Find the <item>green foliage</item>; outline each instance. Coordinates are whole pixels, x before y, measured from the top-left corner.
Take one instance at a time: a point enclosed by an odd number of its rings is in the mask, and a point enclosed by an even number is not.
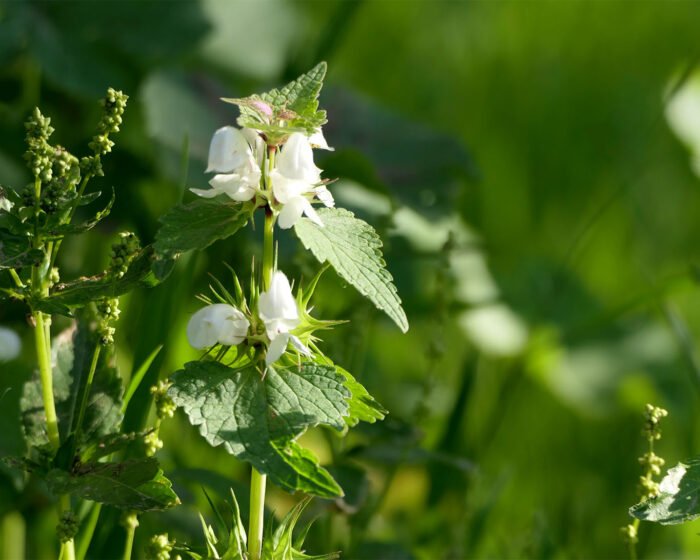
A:
[[[264,540],[262,560],[335,560],[341,557],[339,553],[332,553],[317,555],[307,555],[301,549],[306,534],[304,531],[300,537],[295,538],[293,533],[301,515],[310,502],[308,498],[297,503],[285,516],[280,524],[271,535]]]
[[[700,517],[700,459],[696,458],[677,465],[669,470],[659,485],[658,495],[643,501],[630,508],[629,513],[635,518],[646,521],[658,522],[663,525],[670,525],[688,522]]]
[[[336,365],[335,370],[346,379],[344,384],[352,396],[348,401],[348,414],[345,418],[345,421],[349,427],[353,427],[360,422],[374,423],[378,420],[383,420],[388,412],[372,397],[364,386],[360,383],[348,372],[342,368]]]
[[[224,195],[213,199],[197,199],[185,205],[176,206],[161,218],[162,227],[159,229],[154,246],[158,254],[169,256],[174,256],[192,250],[202,250],[218,240],[228,238],[246,225],[251,216],[253,209],[252,204],[241,204],[230,201]]]
[[[295,230],[305,248],[310,250],[321,263],[329,262],[340,276],[373,302],[375,306],[386,313],[405,333],[408,329],[408,322],[391,275],[386,268],[381,252],[382,242],[375,230],[369,224],[355,217],[353,213],[343,209],[327,208],[317,210],[323,223],[322,227],[305,218],[296,222]]]
[[[116,369],[110,362],[108,357],[100,359],[91,391],[88,399],[82,426],[77,427],[78,411],[85,390],[90,363],[97,341],[85,324],[80,323],[75,327],[69,328],[54,339],[52,347],[53,381],[54,396],[59,424],[59,431],[64,439],[76,433],[79,427],[80,439],[79,444],[91,442],[97,438],[117,431],[122,418],[120,409],[122,389],[121,380]],[[22,412],[22,420],[26,442],[29,448],[49,444],[46,432],[46,423],[40,383],[38,376],[24,386],[20,403]]]
[[[40,264],[43,258],[43,253],[39,250],[32,248],[29,238],[11,234],[8,230],[0,229],[0,270],[5,269],[19,269]]]
[[[177,495],[172,491],[170,481],[164,477],[155,458],[145,458],[116,463],[104,463],[96,462],[81,464],[70,473],[56,469],[49,472],[46,480],[51,491],[56,495],[71,493],[83,499],[90,500],[114,506],[125,510],[148,511],[164,510],[180,503]]]
[[[326,121],[326,112],[318,109],[318,98],[327,69],[326,62],[321,62],[308,72],[279,89],[274,89],[269,92],[240,99],[224,98],[223,101],[238,105],[241,113],[238,122],[239,126],[260,130],[266,137],[269,144],[276,144],[283,142],[289,134],[294,132],[315,133]]]
[[[212,446],[223,445],[229,453],[248,462],[288,492],[301,491],[325,497],[333,497],[343,493],[327,472],[319,466],[313,455],[299,446],[294,440],[308,427],[326,425],[342,431],[348,408],[347,400],[350,394],[344,386],[343,379],[333,368],[309,363],[280,370],[268,367],[264,379],[256,367],[250,365],[237,369],[231,369],[217,362],[202,361],[186,363],[184,369],[173,374],[173,385],[168,392],[175,403],[183,408],[192,424],[199,427],[200,432]]]

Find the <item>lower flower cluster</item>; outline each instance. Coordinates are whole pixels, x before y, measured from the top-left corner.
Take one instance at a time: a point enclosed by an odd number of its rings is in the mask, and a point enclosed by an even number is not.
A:
[[[197,349],[207,349],[217,345],[226,346],[236,346],[245,342],[251,347],[261,342],[266,346],[265,358],[266,366],[274,363],[285,353],[290,342],[297,353],[309,356],[311,352],[295,333],[302,323],[302,319],[297,302],[294,298],[289,280],[283,272],[277,270],[272,276],[269,289],[260,293],[254,306],[254,311],[250,311],[245,301],[237,302],[211,304],[197,311],[191,318],[187,327],[187,337],[190,345]]]

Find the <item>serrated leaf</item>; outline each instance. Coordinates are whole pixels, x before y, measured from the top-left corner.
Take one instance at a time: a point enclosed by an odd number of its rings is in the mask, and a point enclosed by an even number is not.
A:
[[[49,472],[47,478],[49,489],[56,495],[71,493],[83,499],[99,502],[127,510],[146,511],[154,511],[166,509],[179,503],[179,499],[172,489],[170,481],[165,477],[159,467],[157,460],[153,458],[147,458],[116,463],[100,463],[96,462],[79,465],[75,472],[69,473],[56,469]]]
[[[102,210],[98,211],[92,219],[82,223],[76,224],[61,224],[51,228],[47,233],[48,238],[59,238],[71,234],[78,234],[83,233],[92,229],[101,221],[109,215],[115,201],[115,194],[113,189],[112,195],[106,206]],[[82,203],[85,197],[81,197],[81,201]]]
[[[118,433],[112,433],[94,440],[88,445],[80,449],[79,457],[81,462],[85,463],[99,459],[110,455],[115,452],[122,451],[136,441],[143,438],[148,432],[131,432],[126,434]]]
[[[43,252],[37,249],[33,249],[29,238],[11,234],[9,231],[0,229],[0,270],[11,268],[18,269],[39,264],[42,260],[44,256]]]
[[[670,525],[688,522],[700,517],[700,458],[696,458],[680,463],[669,470],[660,484],[660,491],[659,495],[631,507],[629,511],[630,515],[641,520],[657,522],[663,525]]]
[[[338,496],[342,491],[324,469],[318,466],[315,457],[292,441],[307,428],[322,424],[341,430],[344,425],[343,416],[347,414],[347,398],[351,395],[343,384],[343,378],[331,367],[309,363],[286,369],[268,368],[263,380],[258,369],[251,365],[235,370],[216,362],[200,361],[187,363],[184,368],[174,374],[169,394],[177,405],[183,408],[192,424],[199,427],[200,432],[212,446],[223,445],[228,452],[242,460],[250,462],[260,472],[268,475],[276,484],[289,491],[301,491],[327,497]]]
[[[350,427],[357,425],[360,421],[371,423],[384,419],[388,411],[381,406],[381,404],[372,397],[364,386],[355,379],[350,373],[336,365],[336,371],[342,375],[345,379],[345,387],[351,392],[351,397],[348,402],[349,406],[348,415],[345,419],[347,425]]]
[[[162,225],[157,234],[154,247],[158,254],[173,256],[192,250],[202,250],[218,240],[224,239],[234,234],[247,223],[251,215],[253,208],[252,203],[238,203],[231,201],[225,197],[218,197],[214,199],[197,199],[185,205],[176,206],[160,219]]]
[[[54,398],[59,425],[59,430],[62,440],[75,431],[79,404],[86,385],[94,344],[86,328],[82,324],[79,328],[71,327],[53,339],[52,350],[52,365]],[[110,357],[102,355],[98,363],[80,432],[81,436],[78,445],[91,442],[106,435],[116,432],[122,418],[120,407],[122,389],[121,380],[116,369],[110,362]],[[40,383],[37,372],[34,379],[25,383],[20,401],[23,429],[27,445],[31,447],[48,444],[45,416]]]
[[[112,298],[125,294],[140,285],[151,286],[157,285],[167,274],[167,270],[163,271],[158,269],[165,261],[156,256],[151,247],[146,247],[138,254],[130,264],[127,271],[120,277],[115,276],[112,271],[106,271],[96,276],[80,278],[70,282],[58,284],[47,298],[33,302],[33,308],[50,313],[60,312],[61,308],[68,308],[81,307],[93,301],[103,298]]]
[[[326,123],[326,111],[318,111],[318,98],[327,69],[326,62],[321,62],[308,72],[279,89],[275,89],[259,95],[253,95],[246,98],[224,98],[223,101],[238,105],[241,113],[238,123],[241,127],[255,128],[266,135],[269,143],[281,143],[285,137],[294,132],[313,133]]]
[[[317,211],[324,226],[319,226],[307,218],[299,219],[295,225],[295,230],[304,247],[312,252],[321,263],[329,262],[340,276],[373,302],[377,308],[385,312],[405,333],[409,328],[407,319],[391,275],[385,267],[381,252],[382,244],[381,240],[372,226],[354,216],[352,212],[338,208],[324,208]]]
[[[341,555],[337,552],[318,555],[307,555],[300,548],[303,544],[302,539],[295,539],[293,534],[296,526],[304,510],[310,502],[310,498],[306,498],[297,503],[286,515],[272,535],[265,535],[262,558],[264,560],[337,560]]]

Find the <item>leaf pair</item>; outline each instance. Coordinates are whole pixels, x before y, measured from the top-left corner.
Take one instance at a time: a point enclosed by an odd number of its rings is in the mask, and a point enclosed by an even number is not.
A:
[[[318,209],[318,214],[323,223],[322,227],[306,218],[299,219],[294,229],[305,248],[309,249],[321,263],[329,262],[341,277],[374,303],[376,307],[385,312],[405,333],[408,329],[408,322],[391,275],[387,269],[381,253],[382,243],[380,237],[371,225],[355,217],[352,212],[337,208]],[[161,219],[163,226],[159,231],[154,246],[158,253],[171,257],[190,250],[202,250],[216,241],[230,237],[248,223],[253,210],[252,205],[226,202],[222,196],[212,200],[196,200],[186,205],[175,207]]]
[[[351,392],[345,387],[345,378],[332,367],[310,363],[279,370],[269,367],[263,378],[255,366],[251,365],[238,369],[232,369],[212,360],[187,363],[184,368],[173,375],[169,394],[175,403],[184,409],[193,425],[198,426],[203,437],[213,446],[223,445],[228,452],[240,459],[249,462],[260,472],[268,475],[277,485],[290,492],[301,491],[325,497],[335,497],[343,492],[326,470],[319,466],[313,455],[294,440],[310,426],[328,425],[339,431],[344,429]]]

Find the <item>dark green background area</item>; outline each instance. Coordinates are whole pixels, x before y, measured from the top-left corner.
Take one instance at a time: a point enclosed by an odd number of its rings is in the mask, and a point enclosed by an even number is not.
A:
[[[215,128],[235,122],[236,108],[218,101],[278,86],[324,59],[330,67],[320,105],[328,110],[327,140],[337,151],[316,154],[339,202],[373,224],[385,239],[386,256],[412,327],[406,336],[330,271],[324,276],[314,301],[317,317],[351,319],[326,336],[324,350],[365,384],[391,413],[384,423],[358,428],[344,441],[318,430],[305,437],[347,490],[343,504],[316,501],[310,509],[320,517],[307,541],[310,553],[341,549],[355,559],[518,558],[613,558],[627,555],[619,533],[636,498],[644,403],[653,402],[670,410],[657,451],[671,464],[699,453],[700,301],[696,264],[700,242],[700,187],[689,152],[671,130],[664,112],[696,67],[700,53],[699,2],[459,1],[51,1],[7,0],[0,5],[0,185],[21,188],[30,180],[22,161],[24,118],[38,104],[57,130],[52,139],[82,156],[100,114],[97,100],[110,85],[131,95],[123,126],[102,178],[90,188],[118,193],[113,213],[95,232],[66,242],[61,264],[64,279],[101,271],[116,233],[127,228],[152,243],[160,215],[208,181],[204,171],[209,140]],[[198,355],[187,346],[184,329],[211,272],[226,281],[225,261],[247,279],[252,255],[261,255],[260,225],[197,255],[183,256],[164,285],[125,297],[118,335],[120,367],[126,378],[159,344],[165,345],[135,399],[126,426],[140,427],[149,411],[148,386]],[[246,501],[247,470],[220,449],[211,449],[180,415],[164,425],[160,459],[185,504],[165,514],[145,514],[136,536],[139,555],[150,533],[166,531],[183,542],[203,545],[196,510],[213,517],[199,486],[224,501],[231,486]],[[21,332],[25,345],[21,359],[0,366],[0,456],[23,452],[17,403],[33,362],[30,331],[21,306],[2,302],[0,324]],[[19,509],[27,522],[29,556],[49,557],[55,552],[53,511],[43,487],[22,487],[14,471],[0,470],[0,514]],[[662,527],[642,524],[639,551],[643,557],[689,557],[700,554],[697,525]],[[318,266],[288,231],[280,233],[280,264],[293,278],[311,278]],[[120,558],[123,538],[117,513],[105,510],[90,556]],[[273,489],[269,507],[282,515],[292,501]]]

